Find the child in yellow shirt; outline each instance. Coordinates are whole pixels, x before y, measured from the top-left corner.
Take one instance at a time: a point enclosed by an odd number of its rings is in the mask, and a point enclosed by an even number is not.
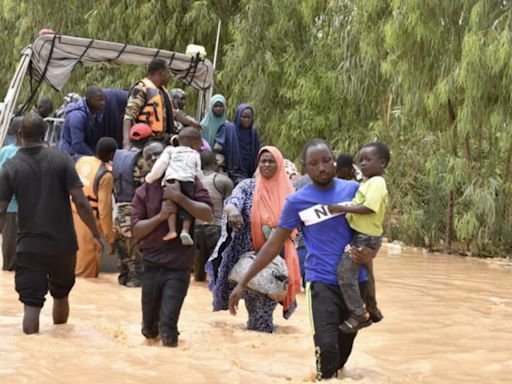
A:
[[[336,204],[328,206],[329,211],[334,214],[346,213],[347,220],[354,233],[351,246],[356,247],[366,246],[377,250],[381,245],[382,227],[386,208],[388,201],[388,193],[385,180],[382,176],[390,160],[390,153],[387,145],[377,142],[364,145],[359,154],[360,167],[365,179],[361,184],[354,198],[350,204]],[[348,252],[345,252],[338,265],[337,273],[341,291],[345,302],[351,313],[350,317],[339,326],[344,333],[354,333],[361,329],[381,320],[383,316],[377,307],[372,262],[365,264],[368,275],[368,292],[365,298],[366,307],[360,294],[358,281],[359,267],[351,258]]]

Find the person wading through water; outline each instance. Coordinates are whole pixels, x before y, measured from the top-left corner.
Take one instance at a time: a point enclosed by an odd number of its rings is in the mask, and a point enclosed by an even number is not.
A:
[[[26,334],[39,333],[39,317],[48,289],[54,299],[53,312],[53,324],[66,324],[69,314],[68,296],[75,282],[75,269],[77,245],[69,196],[77,208],[78,213],[93,235],[92,241],[101,247],[100,234],[91,207],[82,190],[83,186],[70,156],[62,151],[46,147],[43,142],[46,126],[44,121],[39,115],[31,114],[23,118],[20,134],[22,146],[14,157],[6,162],[0,170],[0,233],[3,228],[7,206],[12,196],[16,195],[19,207],[18,213],[19,227],[17,250],[17,264],[15,276],[15,287],[24,306],[23,330]]]
[[[350,315],[339,287],[336,269],[344,250],[352,238],[352,231],[343,215],[331,215],[325,205],[352,200],[359,186],[356,182],[335,179],[335,167],[333,155],[329,144],[321,139],[311,139],[304,147],[302,159],[304,169],[312,180],[312,185],[307,185],[288,197],[275,232],[259,251],[256,258],[244,277],[232,292],[229,298],[229,309],[232,314],[236,314],[239,301],[245,293],[248,282],[278,254],[294,229],[301,227],[308,253],[305,265],[309,311],[314,338],[317,365],[317,380],[328,379],[337,376],[337,371],[343,367],[351,352],[354,339],[358,333],[345,334],[338,328]],[[376,256],[377,251],[366,247],[351,249],[351,256],[357,264],[365,264]],[[367,278],[365,270],[361,267],[359,278],[361,292],[365,291]]]

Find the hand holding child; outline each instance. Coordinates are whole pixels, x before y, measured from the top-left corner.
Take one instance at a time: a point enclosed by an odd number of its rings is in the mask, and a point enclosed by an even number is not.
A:
[[[369,262],[375,258],[379,249],[375,250],[368,247],[352,247],[351,245],[349,252],[350,252],[350,256],[353,261],[358,264],[365,264]]]
[[[330,213],[332,214],[347,213],[346,208],[344,205],[336,204],[330,204],[327,206]]]
[[[177,203],[179,203],[180,198],[183,196],[181,192],[180,184],[179,181],[175,180],[173,184],[167,184],[164,188],[163,199]]]

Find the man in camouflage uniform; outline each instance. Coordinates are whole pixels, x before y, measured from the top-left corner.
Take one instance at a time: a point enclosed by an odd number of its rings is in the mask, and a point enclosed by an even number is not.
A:
[[[129,287],[140,287],[140,275],[142,271],[142,263],[137,244],[133,239],[130,227],[131,223],[132,204],[128,201],[119,201],[116,205],[117,211],[114,222],[114,229],[117,235],[115,243],[116,252],[118,256],[119,284]],[[132,148],[128,151],[139,153],[133,165],[132,175],[133,185],[133,191],[144,183],[144,177],[151,170],[142,153],[143,148],[146,148],[146,154],[150,159],[150,163],[152,157],[157,156],[163,151],[163,146],[159,143],[147,143],[151,136],[151,129],[147,126],[140,124],[135,124],[130,131],[130,136]],[[119,162],[124,160],[119,160],[114,157],[114,165],[113,170],[115,178],[119,178]],[[116,194],[119,197],[121,193],[119,180],[115,180]],[[122,150],[115,154],[119,154],[127,150]]]
[[[148,72],[146,77],[134,85],[130,90],[124,117],[123,120],[123,149],[130,149],[131,143],[129,132],[132,125],[139,123],[143,123],[147,124],[151,127],[153,139],[167,143],[171,135],[177,133],[174,124],[174,114],[171,97],[166,87],[171,77],[171,72],[166,61],[160,58],[156,58],[151,61],[148,67]]]
[[[117,235],[115,243],[115,247],[118,258],[119,284],[131,287],[140,287],[139,277],[141,273],[141,260],[137,244],[136,242],[132,241],[132,236],[130,228],[132,207],[131,203],[117,203],[117,212],[114,221],[114,229]],[[144,176],[149,170],[146,165],[144,158],[140,156],[135,165],[133,173],[134,181],[137,179],[140,187],[144,181]]]

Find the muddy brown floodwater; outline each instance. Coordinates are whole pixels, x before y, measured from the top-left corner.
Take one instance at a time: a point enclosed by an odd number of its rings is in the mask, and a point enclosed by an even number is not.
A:
[[[304,293],[299,295],[299,309],[289,321],[284,320],[276,310],[276,334],[268,335],[244,330],[245,309],[235,318],[226,312],[211,313],[211,297],[205,283],[192,283],[180,319],[180,345],[176,350],[146,343],[140,333],[140,290],[118,286],[114,274],[103,274],[97,279],[79,279],[71,295],[71,316],[67,325],[53,326],[51,320],[51,299],[42,311],[40,335],[24,336],[21,331],[22,308],[13,287],[13,273],[0,272],[0,382],[5,383],[274,383],[312,382],[314,375],[314,350],[307,317]],[[480,260],[440,254],[429,254],[419,250],[403,249],[400,254],[384,245],[375,262],[379,302],[385,316],[384,321],[360,332],[352,356],[341,374],[340,383],[510,383],[512,379],[512,265],[504,260]]]

